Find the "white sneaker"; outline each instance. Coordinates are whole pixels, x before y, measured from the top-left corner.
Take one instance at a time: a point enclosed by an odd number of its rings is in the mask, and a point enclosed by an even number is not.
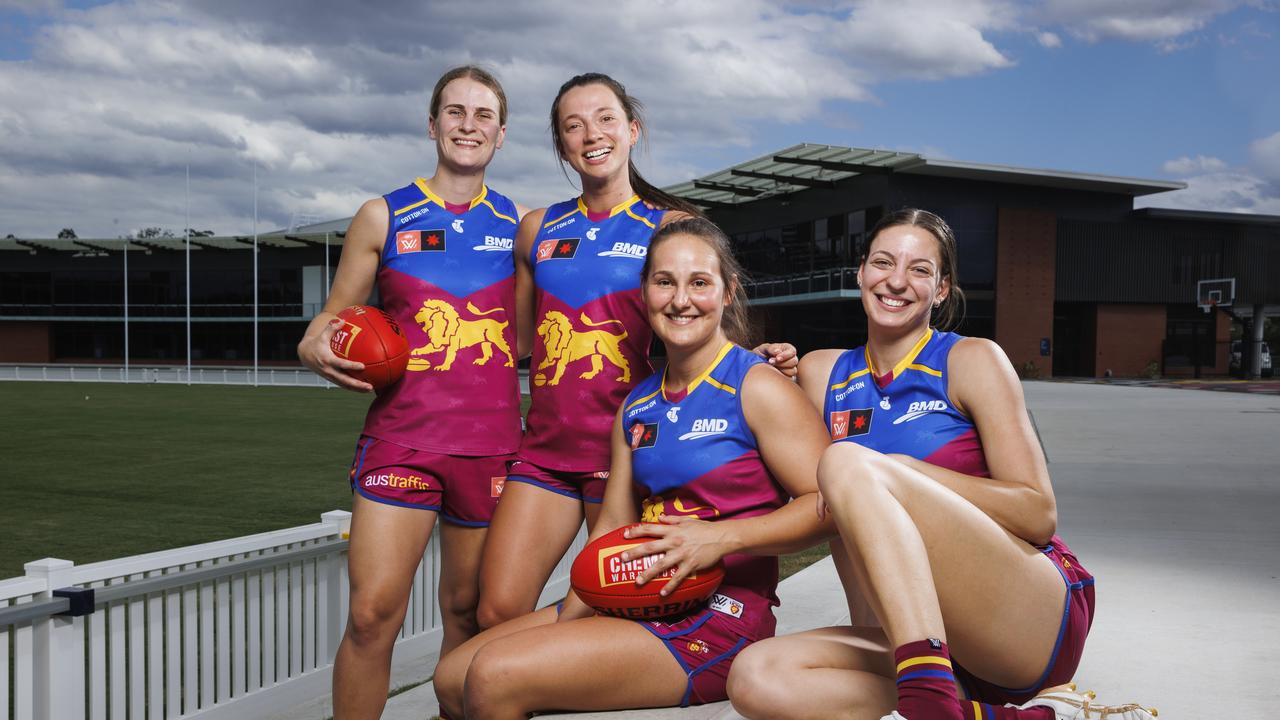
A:
[[[1095,696],[1093,691],[1077,692],[1074,683],[1048,689],[1017,708],[1024,709],[1039,706],[1048,707],[1054,711],[1056,720],[1152,720],[1158,716],[1158,711],[1154,708],[1146,708],[1134,703],[1118,705],[1102,705],[1094,702]]]

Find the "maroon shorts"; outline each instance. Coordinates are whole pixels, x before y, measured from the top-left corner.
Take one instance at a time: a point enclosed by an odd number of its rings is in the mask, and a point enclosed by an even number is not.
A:
[[[1057,639],[1047,666],[1038,680],[1029,687],[1018,689],[1004,688],[976,677],[957,664],[953,665],[955,674],[969,699],[995,705],[1024,703],[1045,688],[1063,684],[1071,680],[1079,664],[1093,618],[1095,603],[1094,578],[1078,561],[1072,551],[1055,535],[1048,545],[1040,549],[1049,558],[1062,575],[1066,588],[1066,601]]]
[[[351,488],[367,499],[391,505],[437,511],[443,520],[452,524],[470,527],[488,527],[506,479],[506,467],[511,455],[473,457],[448,455],[413,449],[367,436],[360,436],[350,472]]]
[[[727,700],[726,683],[732,661],[741,650],[753,642],[774,636],[776,621],[768,601],[755,592],[732,586],[722,586],[706,605],[687,614],[666,620],[637,621],[663,642],[687,674],[688,683],[680,706],[686,706]]]
[[[585,502],[598,504],[602,502],[609,474],[608,470],[591,472],[567,471],[549,469],[521,460],[515,460],[510,465],[508,472],[508,481],[526,483]]]

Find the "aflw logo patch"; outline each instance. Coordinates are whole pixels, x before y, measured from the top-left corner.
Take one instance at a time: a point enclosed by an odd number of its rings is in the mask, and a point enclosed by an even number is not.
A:
[[[570,238],[558,240],[545,240],[539,243],[536,256],[537,262],[553,259],[566,259],[574,257],[581,238]]]
[[[865,409],[837,411],[830,413],[829,427],[832,439],[836,440],[859,435],[866,434],[870,429],[873,410],[869,408]]]
[[[648,424],[636,422],[630,429],[631,439],[631,448],[634,450],[647,447],[653,447],[656,443],[659,427],[658,423],[650,423]]]
[[[396,245],[398,254],[414,253],[424,251],[445,251],[445,229],[403,231],[396,233]]]
[[[646,258],[648,247],[643,245],[623,242],[618,242],[613,245],[611,249],[599,252],[597,255],[603,257],[620,257],[638,259],[642,259]]]
[[[948,408],[947,402],[940,400],[932,400],[930,401],[914,402],[910,404],[907,412],[893,421],[894,425],[914,420],[931,413],[935,412],[946,411]]]
[[[698,419],[694,421],[691,431],[679,436],[678,440],[694,439],[723,434],[728,430],[728,421],[721,418],[706,418],[704,419]]]

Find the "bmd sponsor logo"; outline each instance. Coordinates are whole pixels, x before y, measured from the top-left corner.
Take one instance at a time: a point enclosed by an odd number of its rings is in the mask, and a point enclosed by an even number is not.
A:
[[[486,235],[482,243],[478,245],[473,246],[473,250],[483,252],[496,252],[511,251],[514,246],[513,238],[508,238]]]
[[[619,257],[637,259],[644,259],[647,254],[648,246],[633,243],[619,242],[615,242],[610,250],[600,251],[597,255],[603,257]]]
[[[941,400],[930,400],[910,403],[906,413],[893,421],[894,425],[914,420],[931,413],[945,411],[949,409],[947,403]]]
[[[711,436],[724,434],[728,428],[728,421],[722,418],[705,418],[695,420],[690,431],[678,437],[679,440],[697,439]]]

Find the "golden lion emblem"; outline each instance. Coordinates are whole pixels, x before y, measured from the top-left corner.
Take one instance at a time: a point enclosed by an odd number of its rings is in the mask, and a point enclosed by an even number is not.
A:
[[[590,358],[591,369],[579,374],[580,379],[591,379],[603,370],[603,359],[606,359],[621,371],[621,375],[616,378],[617,382],[628,383],[631,377],[629,364],[622,354],[619,343],[629,336],[624,328],[619,335],[600,330],[582,331],[575,329],[567,316],[557,311],[549,311],[537,327],[537,332],[546,349],[546,355],[537,368],[533,379],[534,385],[558,385],[570,363]],[[593,321],[583,312],[580,317],[583,324],[593,328],[601,327],[609,323],[616,323],[621,326],[621,321],[611,319],[598,323]],[[554,368],[549,379],[543,371],[548,368]]]
[[[483,365],[491,360],[494,346],[506,357],[505,367],[514,367],[514,360],[503,333],[509,322],[483,317],[503,310],[500,307],[482,312],[469,302],[466,307],[471,314],[482,318],[474,320],[464,320],[453,306],[443,300],[432,299],[424,301],[414,318],[428,337],[428,344],[411,350],[407,370],[419,371],[431,368],[438,371],[446,371],[451,368],[459,350],[479,345],[482,351],[482,356],[473,361],[475,365]],[[444,359],[435,365],[421,356],[445,352]]]
[[[716,507],[695,505],[691,507],[686,505],[681,498],[672,499],[672,512],[667,512],[666,503],[662,496],[655,495],[642,500],[642,509],[641,522],[650,522],[655,523],[660,522],[660,516],[665,514],[669,516],[693,516],[703,518],[720,516],[720,511]],[[702,511],[710,511],[709,514]]]

